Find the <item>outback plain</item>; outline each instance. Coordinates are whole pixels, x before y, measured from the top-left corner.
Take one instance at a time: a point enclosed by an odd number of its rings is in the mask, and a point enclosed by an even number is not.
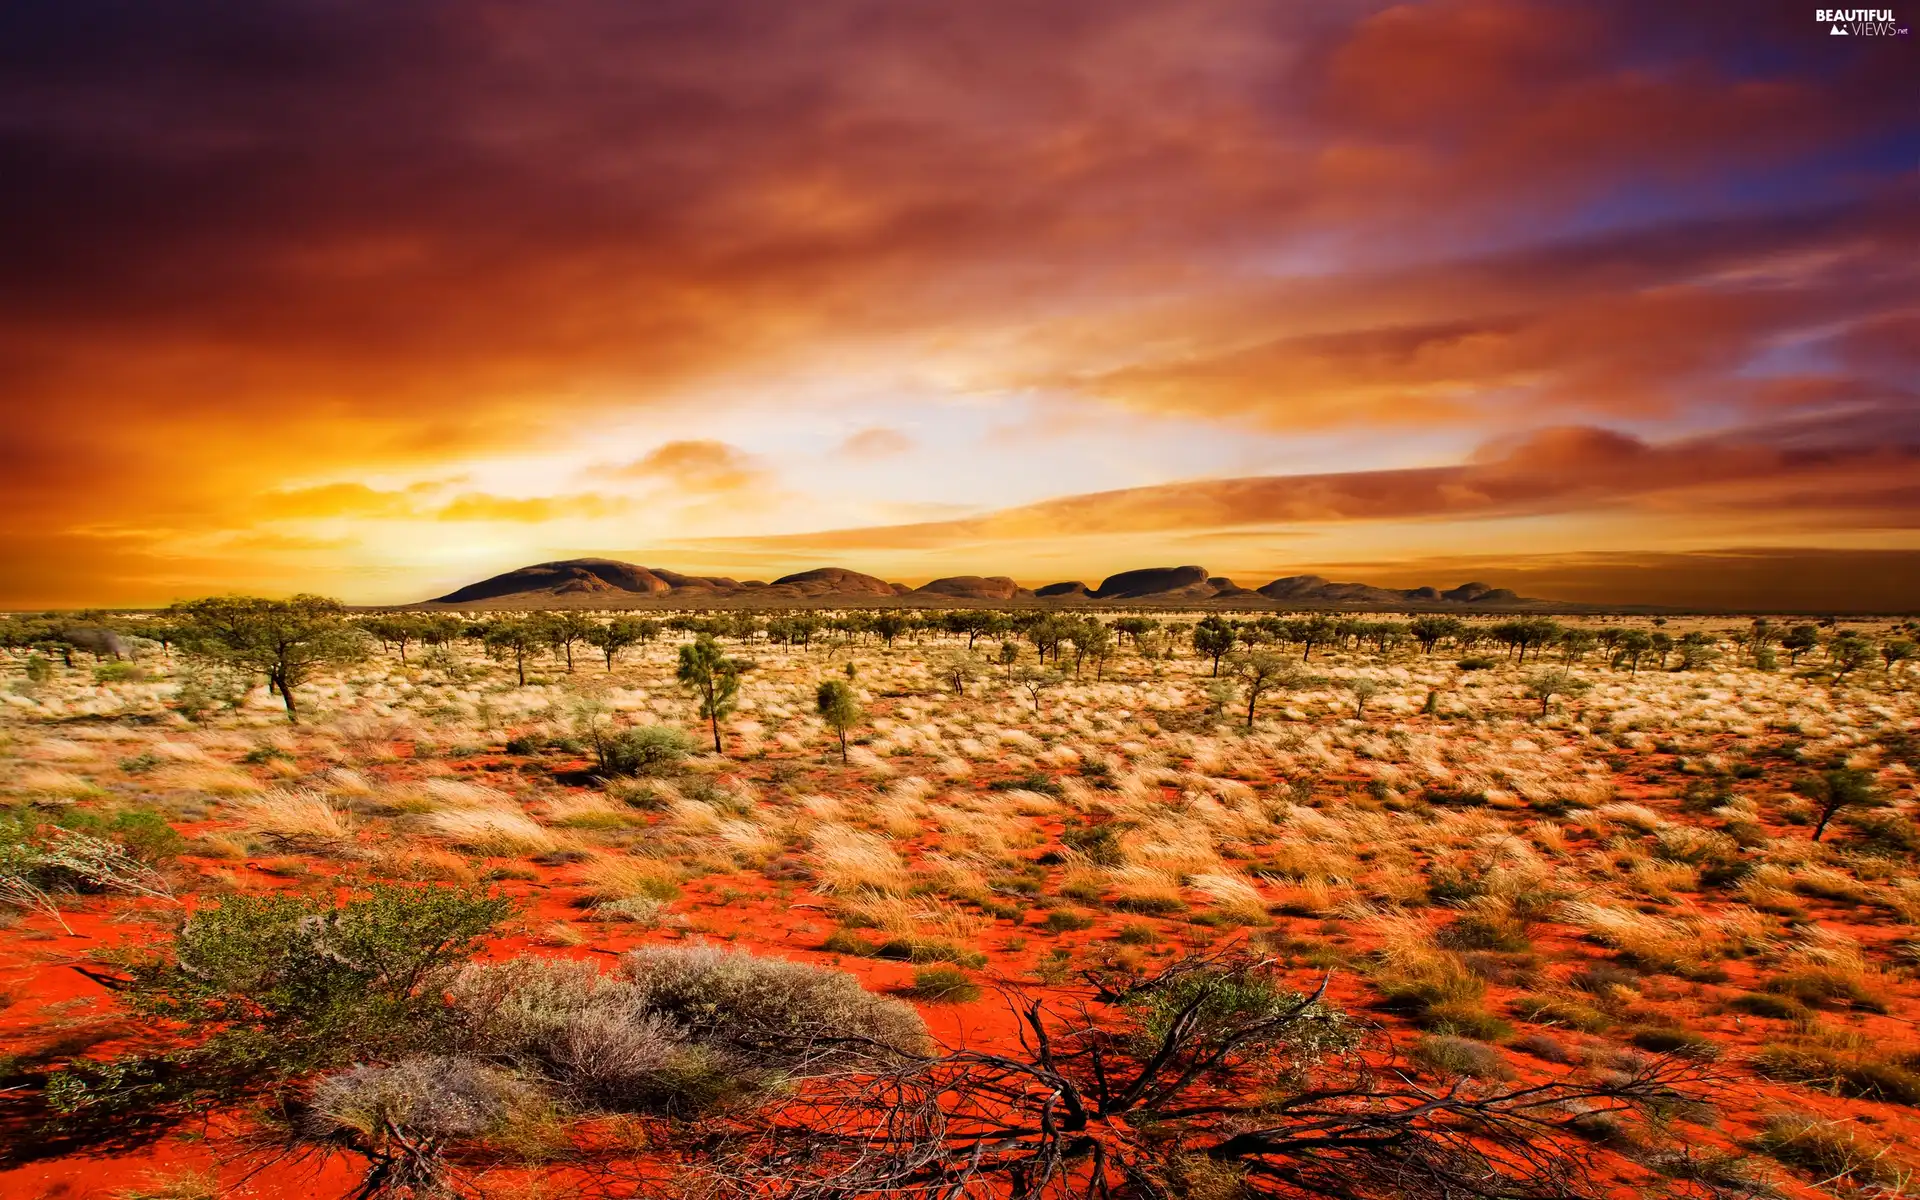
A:
[[[12,620],[0,720],[0,1194],[23,1197],[793,1195],[1894,1196],[1920,1189],[1920,826],[1910,622],[1031,610],[349,614],[328,602],[227,600],[92,620],[119,640],[96,655],[49,639],[58,617]]]

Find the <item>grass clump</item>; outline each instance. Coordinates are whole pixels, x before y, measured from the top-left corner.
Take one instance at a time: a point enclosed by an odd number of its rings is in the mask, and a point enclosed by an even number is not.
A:
[[[1847,1097],[1920,1106],[1920,1054],[1885,1060],[1846,1054],[1832,1048],[1815,1045],[1775,1044],[1764,1045],[1752,1061],[1757,1074],[1784,1082],[1803,1083]]]
[[[1823,1121],[1797,1114],[1781,1114],[1769,1117],[1755,1141],[1758,1148],[1778,1161],[1802,1170],[1828,1183],[1843,1181],[1860,1188],[1883,1187],[1893,1184],[1899,1176],[1895,1164],[1886,1160],[1887,1148],[1865,1133],[1837,1122]]]
[[[980,998],[981,990],[965,972],[951,966],[927,966],[915,971],[913,984],[907,993],[917,999],[935,1003],[963,1003]]]
[[[1092,928],[1095,922],[1092,917],[1074,910],[1062,908],[1049,911],[1042,925],[1047,931],[1055,934],[1071,931],[1080,931]]]
[[[1612,1025],[1612,1019],[1599,1009],[1574,999],[1531,994],[1518,997],[1510,1004],[1511,1011],[1523,1020],[1536,1024],[1559,1026],[1581,1032],[1600,1032]]]
[[[1670,1054],[1701,1060],[1717,1059],[1721,1051],[1720,1046],[1711,1039],[1690,1030],[1651,1026],[1634,1029],[1629,1036],[1629,1041],[1637,1047],[1655,1053]]]
[[[1423,1066],[1443,1075],[1486,1080],[1509,1080],[1516,1075],[1503,1055],[1493,1047],[1471,1038],[1447,1034],[1430,1034],[1420,1038],[1413,1048],[1412,1057]]]
[[[1887,1012],[1887,999],[1858,972],[1843,966],[1815,965],[1772,977],[1765,982],[1764,990],[1773,994],[1789,997],[1807,1007],[1851,1007],[1877,1013]]]

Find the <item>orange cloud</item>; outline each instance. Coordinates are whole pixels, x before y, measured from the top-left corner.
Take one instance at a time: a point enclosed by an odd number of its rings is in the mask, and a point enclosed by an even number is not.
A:
[[[874,460],[895,457],[912,451],[917,445],[914,440],[899,430],[886,427],[870,427],[849,436],[833,451],[837,456],[862,460]]]
[[[609,476],[709,497],[743,523],[770,474],[732,445],[725,397],[865,395],[897,382],[907,409],[1068,392],[1091,405],[1271,431],[1437,431],[1453,446],[1548,421],[1656,430],[1912,409],[1920,234],[1909,150],[1920,82],[1903,39],[1822,39],[1803,13],[1620,1],[1448,0],[1351,6],[1218,5],[1159,0],[957,5],[896,22],[860,0],[631,4],[597,0],[501,7],[455,22],[431,7],[259,0],[242,23],[125,4],[78,25],[60,6],[16,6],[0,18],[7,136],[0,140],[0,555],[42,573],[21,594],[68,594],[45,537],[66,535],[76,578],[105,580],[82,535],[101,528],[200,541],[278,520],[552,520],[622,513],[618,497],[509,498],[397,493],[351,480],[449,472],[490,454],[578,456],[609,423],[661,408],[714,422]],[[1378,472],[1128,490],[980,519],[981,536],[1017,536],[1056,517],[1087,527],[1195,529],[1210,521],[1418,511],[1457,515],[1652,502],[1677,492],[1586,477],[1565,488],[1471,463],[1425,475]],[[1750,503],[1779,503],[1826,486],[1856,498],[1861,532],[1893,491],[1870,447],[1898,469],[1915,436],[1905,427],[1851,444],[1860,483],[1786,456],[1738,468]],[[902,449],[876,428],[842,448],[856,458]],[[1658,446],[1616,473],[1689,469]],[[990,510],[1012,489],[991,478],[959,501]],[[1021,423],[1035,443],[1067,445],[1073,431]],[[925,498],[834,496],[843,511]],[[166,572],[128,565],[128,596]],[[941,440],[918,447],[927,458],[973,451]]]
[[[1573,427],[1546,430],[1486,444],[1466,463],[1451,467],[1203,480],[1064,497],[963,519],[760,538],[754,544],[810,551],[916,549],[985,541],[1224,529],[1257,525],[1396,520],[1477,520],[1500,516],[1536,515],[1613,506],[1713,508],[1800,508],[1802,520],[1820,511],[1837,511],[1900,527],[1920,527],[1919,448],[1794,448],[1757,441],[1698,439],[1658,446],[1605,429]]]
[[[764,484],[771,474],[751,456],[734,446],[716,440],[684,440],[665,443],[637,460],[622,465],[605,465],[591,469],[593,475],[610,479],[663,481],[683,492],[712,494],[742,491]]]

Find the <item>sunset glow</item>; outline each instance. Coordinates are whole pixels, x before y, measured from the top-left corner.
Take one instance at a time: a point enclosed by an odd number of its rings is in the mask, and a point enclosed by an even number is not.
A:
[[[0,607],[152,604],[222,590],[327,592],[355,603],[411,602],[527,562],[590,555],[758,579],[830,563],[912,583],[951,573],[1008,574],[1029,585],[1188,562],[1251,584],[1305,571],[1399,587],[1476,579],[1558,599],[1845,610],[1914,608],[1920,600],[1920,56],[1912,37],[1832,38],[1807,6],[1445,0],[1433,4],[1187,2],[374,4],[276,0],[255,6],[27,4],[0,14],[0,557]]]

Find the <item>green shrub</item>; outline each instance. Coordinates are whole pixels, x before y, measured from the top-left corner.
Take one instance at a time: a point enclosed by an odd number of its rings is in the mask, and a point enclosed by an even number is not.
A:
[[[1070,931],[1079,931],[1091,928],[1096,923],[1092,917],[1070,909],[1056,909],[1049,912],[1042,924],[1047,931],[1055,934]]]
[[[438,1044],[449,1032],[450,1015],[442,991],[448,977],[513,910],[512,900],[476,888],[377,886],[342,903],[287,895],[231,896],[194,912],[165,952],[129,961],[125,995],[137,1013],[213,1032],[204,1048],[216,1061],[260,1074],[287,1076],[358,1057],[405,1052]]]
[[[921,1000],[940,1003],[962,1003],[978,999],[982,991],[965,972],[950,966],[933,966],[916,970],[909,994]]]
[[[187,840],[173,828],[161,812],[146,808],[126,808],[106,817],[88,810],[71,809],[58,815],[57,821],[61,827],[118,842],[137,860],[152,865],[170,862],[186,849]]]
[[[844,927],[834,930],[825,940],[821,948],[827,952],[858,957],[877,957],[879,947],[852,930]]]
[[[653,725],[635,727],[596,738],[595,748],[601,770],[618,775],[654,775],[666,773],[697,749],[688,735],[676,728]]]
[[[1469,656],[1458,660],[1456,664],[1458,668],[1464,671],[1472,671],[1492,669],[1498,665],[1496,659],[1485,656]]]
[[[1511,1080],[1515,1074],[1503,1055],[1495,1048],[1470,1038],[1443,1034],[1430,1034],[1420,1038],[1413,1048],[1412,1057],[1421,1064],[1441,1074],[1487,1080]]]
[[[1116,941],[1126,945],[1152,945],[1160,940],[1159,935],[1153,927],[1141,922],[1130,922],[1120,928],[1116,936]]]
[[[1469,910],[1460,914],[1438,932],[1438,940],[1443,946],[1461,950],[1487,950],[1513,953],[1530,949],[1532,945],[1525,924],[1515,919]]]
[[[1628,1037],[1634,1046],[1653,1052],[1709,1061],[1718,1057],[1721,1051],[1719,1045],[1707,1037],[1689,1030],[1648,1026],[1634,1029]]]
[[[916,935],[896,935],[883,942],[874,952],[875,957],[915,963],[953,963],[973,967],[985,966],[985,955],[944,938]]]
[[[1095,864],[1105,866],[1119,866],[1124,860],[1119,841],[1119,835],[1124,826],[1116,822],[1108,822],[1103,824],[1080,828],[1070,828],[1062,832],[1061,839],[1063,844],[1076,851]]]

